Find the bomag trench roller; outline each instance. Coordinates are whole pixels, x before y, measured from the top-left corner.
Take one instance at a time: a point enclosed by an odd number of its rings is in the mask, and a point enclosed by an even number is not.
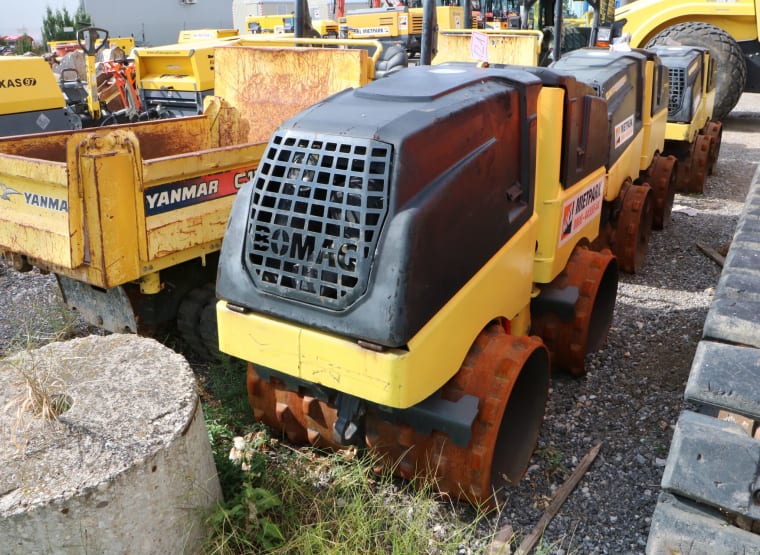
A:
[[[555,337],[552,364],[582,375],[584,353],[601,346],[611,320],[616,295],[617,267],[613,254],[584,248],[599,232],[606,174],[607,105],[593,90],[568,74],[549,70],[484,69],[459,64],[408,68],[389,78],[334,96],[291,119],[274,134],[253,180],[240,191],[230,216],[217,282],[220,349],[250,362],[247,389],[256,417],[294,440],[334,447],[353,444],[370,446],[407,479],[420,474],[435,477],[441,490],[476,503],[494,503],[493,489],[520,478],[535,445],[543,416],[550,375],[550,353],[544,340],[531,334],[531,322],[544,322],[547,338]],[[580,159],[574,154],[579,147],[589,154]]]

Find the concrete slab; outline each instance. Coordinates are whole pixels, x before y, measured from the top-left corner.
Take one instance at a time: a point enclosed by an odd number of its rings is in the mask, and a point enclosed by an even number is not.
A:
[[[192,553],[205,536],[202,521],[221,494],[192,372],[184,358],[154,340],[131,335],[114,335],[106,337],[93,336],[50,345],[0,361],[0,553]],[[34,415],[26,400],[30,382],[71,405],[54,420]]]

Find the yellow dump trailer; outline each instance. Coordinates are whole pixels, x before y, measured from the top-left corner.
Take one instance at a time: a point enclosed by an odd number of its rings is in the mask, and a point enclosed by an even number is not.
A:
[[[104,128],[98,131],[61,132],[0,140],[0,179],[4,193],[0,205],[0,248],[18,270],[33,265],[57,273],[64,295],[87,319],[113,331],[136,331],[151,321],[139,322],[135,311],[122,309],[130,304],[130,289],[117,287],[134,281],[136,291],[169,295],[159,277],[159,272],[197,259],[197,270],[202,272],[204,257],[219,249],[233,195],[257,165],[262,148],[258,144],[236,143],[227,130],[237,127],[230,110],[217,110],[217,117],[200,116]]]
[[[203,345],[216,345],[213,285],[219,251],[232,201],[239,188],[252,177],[271,133],[280,123],[320,100],[348,87],[360,87],[370,79],[382,46],[372,41],[355,41],[360,48],[301,48],[295,40],[282,39],[269,47],[231,46],[217,48],[217,96],[207,98],[204,115],[85,130],[28,135],[0,141],[0,253],[18,271],[36,267],[56,274],[65,302],[92,324],[113,331],[150,332],[176,318],[182,337],[202,354]],[[267,87],[251,86],[258,82],[269,83]]]

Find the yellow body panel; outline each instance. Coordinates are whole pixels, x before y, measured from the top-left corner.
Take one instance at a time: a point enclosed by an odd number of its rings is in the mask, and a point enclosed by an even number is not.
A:
[[[421,36],[422,30],[422,8],[390,8],[386,9],[380,8],[361,10],[347,12],[340,22],[345,22],[348,28],[348,37],[356,39],[377,38],[397,38],[404,40],[411,35]]]
[[[652,115],[652,106],[653,102],[651,85],[654,79],[654,62],[650,60],[646,62],[645,73],[645,94],[642,112],[642,123],[643,145],[639,167],[641,171],[646,170],[652,164],[655,154],[663,152],[665,138],[668,113],[668,106],[667,102],[663,103],[663,108],[658,112]],[[669,94],[669,88],[663,92],[664,96]]]
[[[139,124],[0,140],[0,179],[10,190],[9,201],[0,201],[0,250],[26,255],[41,267],[105,288],[135,280],[146,274],[219,249],[234,194],[238,188],[252,173],[266,145],[229,144],[229,139],[212,136],[221,130],[212,126],[208,118],[200,116]],[[207,175],[226,182],[201,190],[197,182],[208,182]],[[159,201],[159,194],[165,195],[166,202]]]
[[[408,14],[404,13],[400,25],[398,12],[388,12],[386,13],[374,13],[358,14],[346,13],[345,20],[348,27],[348,36],[351,38],[365,38],[370,37],[385,38],[398,37],[402,34],[409,34],[408,19]]]
[[[319,33],[321,37],[330,38],[337,38],[339,35],[339,25],[337,21],[333,20],[312,19],[311,23],[314,30],[315,30]]]
[[[562,113],[565,93],[561,88],[543,87],[539,95],[537,138],[537,160],[535,210],[542,224],[539,229],[533,279],[537,283],[549,283],[563,270],[576,245],[584,239],[592,242],[598,235],[601,216],[601,195],[604,190],[606,176],[604,167],[600,167],[582,180],[565,188],[558,180],[560,169],[562,135],[557,130],[555,115]],[[574,201],[581,195],[593,199],[574,215]]]
[[[3,85],[0,89],[0,115],[39,111],[53,109],[61,109],[65,107],[65,101],[54,75],[48,63],[42,57],[16,56],[1,56],[0,61],[0,79]]]
[[[524,332],[527,303],[531,294],[532,261],[539,219],[534,215],[512,239],[409,341],[407,350],[372,351],[359,346],[356,342],[254,314],[242,314],[229,310],[223,300],[217,304],[220,350],[245,360],[250,360],[289,375],[341,391],[383,405],[398,408],[407,408],[421,401],[438,389],[457,372],[476,336],[488,322],[497,317],[517,318]],[[504,276],[509,276],[510,286],[505,295]]]
[[[82,263],[82,251],[75,243],[81,236],[71,235],[70,225],[81,230],[81,222],[75,222],[73,214],[65,209],[77,192],[66,189],[67,168],[65,163],[55,162],[39,164],[17,157],[1,159],[0,183],[4,185],[2,192],[6,198],[0,202],[0,248],[37,256],[63,266],[71,267]]]
[[[231,46],[217,49],[216,54],[219,65],[236,68],[234,72],[218,72],[215,93],[238,107],[244,120],[250,122],[247,138],[249,142],[267,142],[272,132],[272,124],[257,125],[262,118],[279,122],[284,121],[327,96],[349,88],[362,86],[369,82],[374,74],[374,62],[365,49],[293,48],[284,43],[270,42],[265,39],[259,39],[260,35],[247,35],[241,44],[272,44],[272,47],[252,48],[245,46]],[[372,45],[381,46],[373,41],[362,41]],[[240,86],[245,83],[256,83],[256,86]],[[310,39],[333,43],[328,39]],[[267,78],[256,77],[263,75]]]
[[[135,44],[134,37],[109,37],[108,42],[111,47],[117,47],[124,51],[127,56],[129,56],[132,49],[135,48]]]
[[[465,22],[464,15],[464,8],[461,6],[436,6],[436,21],[439,29],[464,29]]]
[[[438,50],[432,64],[456,61],[480,61],[472,56],[472,37],[473,33],[487,36],[487,61],[491,63],[525,65],[534,66],[538,65],[538,58],[543,35],[540,31],[500,30],[471,30],[466,29],[458,30],[445,29],[439,32],[438,41]]]
[[[666,28],[679,23],[697,21],[713,24],[723,29],[737,41],[758,40],[758,24],[756,16],[756,0],[739,0],[731,2],[711,2],[703,0],[638,0],[616,9],[615,16],[616,21],[626,20],[622,32],[631,34],[631,45],[635,47],[643,46],[655,35]]]
[[[638,177],[639,171],[641,154],[644,142],[644,134],[639,131],[635,136],[624,152],[612,166],[608,168],[604,199],[608,201],[613,201],[619,196],[622,186],[626,179],[631,179],[632,181]]]

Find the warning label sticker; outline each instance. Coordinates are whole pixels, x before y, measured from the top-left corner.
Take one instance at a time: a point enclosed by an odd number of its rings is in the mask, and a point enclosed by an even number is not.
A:
[[[563,203],[562,214],[562,219],[558,246],[562,246],[579,233],[581,229],[601,213],[603,197],[604,176],[585,188],[580,192]]]

